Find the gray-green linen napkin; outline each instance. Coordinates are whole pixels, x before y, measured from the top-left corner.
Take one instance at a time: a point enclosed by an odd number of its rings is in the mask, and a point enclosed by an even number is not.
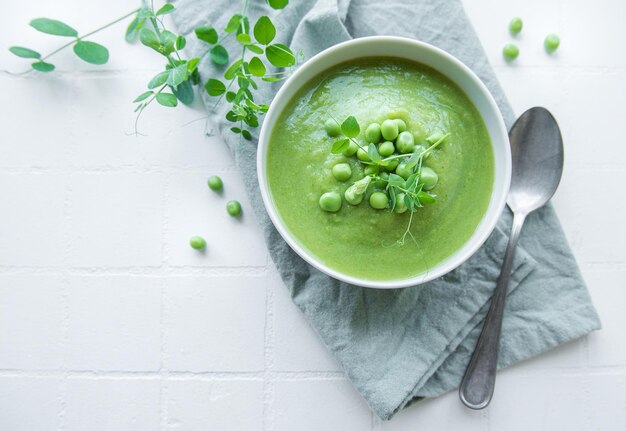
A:
[[[223,109],[214,118],[241,171],[246,173],[244,181],[272,257],[294,301],[376,414],[386,420],[414,399],[437,396],[458,386],[476,341],[501,264],[511,222],[510,213],[506,210],[493,234],[486,243],[469,261],[451,273],[422,287],[393,290],[366,289],[340,283],[308,265],[292,251],[275,230],[263,207],[256,178],[256,140],[241,142],[228,131],[230,125],[223,118]],[[288,43],[294,51],[302,49],[307,59],[328,47],[351,38],[373,35],[398,35],[429,42],[453,54],[476,72],[493,94],[509,127],[515,117],[489,65],[478,40],[458,0],[291,0],[287,8],[279,12],[270,10],[262,0],[252,0],[249,9],[252,17],[269,14],[277,25],[280,42]],[[572,340],[600,327],[599,320],[552,207],[548,206],[528,217],[521,238],[509,291],[503,328],[499,365],[503,367]],[[194,26],[211,24],[219,28],[241,7],[240,2],[219,0],[178,0],[174,20],[180,32],[188,35],[190,55],[199,55],[206,49],[191,36]],[[259,100],[269,102],[280,84],[267,85]],[[204,77],[220,72],[206,61],[199,67]],[[205,104],[211,106],[209,99],[205,94]]]

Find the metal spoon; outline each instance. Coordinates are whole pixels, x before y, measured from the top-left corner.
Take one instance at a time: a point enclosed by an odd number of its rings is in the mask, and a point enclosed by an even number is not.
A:
[[[492,397],[495,384],[500,333],[507,289],[515,250],[524,220],[529,213],[543,206],[553,196],[560,182],[563,166],[563,145],[560,131],[555,119],[545,108],[535,107],[523,113],[510,130],[509,135],[512,152],[512,178],[507,203],[514,215],[511,235],[506,250],[502,267],[483,328],[459,389],[460,400],[468,407],[474,409],[482,409],[488,405]]]

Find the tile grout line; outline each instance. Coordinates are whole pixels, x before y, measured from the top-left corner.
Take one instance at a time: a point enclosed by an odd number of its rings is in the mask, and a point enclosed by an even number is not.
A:
[[[273,377],[271,374],[274,368],[275,362],[275,332],[274,321],[275,303],[274,299],[275,287],[273,280],[272,272],[266,270],[266,275],[264,278],[264,285],[266,294],[265,311],[264,367],[263,386],[263,420],[262,429],[265,431],[274,431],[274,411],[275,385]]]

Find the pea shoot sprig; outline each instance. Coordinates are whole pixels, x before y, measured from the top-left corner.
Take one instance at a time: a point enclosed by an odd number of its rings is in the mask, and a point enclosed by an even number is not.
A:
[[[361,132],[361,127],[354,116],[349,116],[341,123],[332,117],[324,124],[328,135],[338,139],[333,142],[331,150],[332,154],[342,154],[347,157],[356,156],[360,164],[364,165],[364,177],[350,185],[344,192],[344,198],[349,205],[360,205],[368,189],[375,188],[369,198],[369,205],[376,210],[386,209],[399,214],[409,211],[410,215],[408,224],[404,234],[397,242],[403,245],[407,236],[413,236],[410,230],[414,214],[418,209],[436,202],[436,195],[431,192],[438,182],[438,176],[432,168],[423,165],[424,160],[451,135],[437,130],[424,140],[431,146],[415,145],[414,135],[407,130],[406,123],[400,119],[389,119],[384,121],[382,126],[377,123],[370,124],[365,131],[365,139],[370,143],[364,146],[357,139]],[[336,192],[327,192],[320,199],[320,207],[324,210],[333,212],[341,209],[341,196]],[[349,165],[345,163],[333,166],[333,174],[338,181],[347,181],[352,175]]]
[[[138,134],[138,121],[143,111],[155,101],[165,107],[176,107],[179,102],[186,105],[193,103],[195,96],[194,86],[202,86],[209,95],[219,97],[210,111],[214,111],[224,98],[231,106],[226,115],[228,121],[238,123],[238,127],[232,127],[231,131],[249,140],[253,137],[249,129],[259,126],[259,117],[267,112],[269,105],[255,101],[254,94],[260,83],[256,81],[275,82],[285,79],[296,65],[298,59],[287,45],[273,42],[276,38],[276,28],[268,16],[262,16],[254,24],[252,34],[248,12],[248,0],[244,0],[241,12],[232,16],[221,33],[209,24],[194,28],[194,35],[208,47],[200,57],[186,58],[182,51],[187,42],[186,37],[168,29],[164,22],[164,16],[176,12],[176,7],[168,2],[156,10],[152,2],[142,1],[141,6],[127,14],[79,37],[77,30],[61,21],[47,18],[38,18],[31,21],[29,25],[36,30],[50,35],[73,38],[68,42],[46,55],[22,46],[13,46],[8,49],[16,56],[34,61],[27,72],[53,72],[56,66],[48,61],[50,57],[70,47],[79,58],[89,63],[99,65],[107,63],[109,59],[109,50],[102,45],[85,39],[125,19],[133,17],[126,30],[125,38],[128,43],[137,40],[165,58],[165,68],[148,81],[147,90],[138,95],[133,101],[137,114],[134,133]],[[198,65],[207,58],[215,66],[225,68],[224,81],[210,77],[203,83],[198,71]],[[231,37],[235,38],[240,51],[232,56],[236,59],[231,62],[231,55],[223,43]],[[272,9],[284,9],[288,4],[288,0],[265,0]],[[277,68],[270,72],[269,67]]]

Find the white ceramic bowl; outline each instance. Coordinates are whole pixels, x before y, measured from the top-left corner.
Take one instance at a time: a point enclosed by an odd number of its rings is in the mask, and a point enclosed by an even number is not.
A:
[[[258,144],[257,170],[261,193],[267,211],[275,227],[291,248],[310,264],[334,278],[359,286],[378,288],[399,288],[417,285],[439,277],[453,270],[467,260],[484,243],[495,227],[496,223],[504,208],[510,183],[511,171],[511,156],[507,130],[497,105],[486,87],[472,71],[457,59],[444,51],[429,44],[406,38],[383,36],[376,36],[351,40],[331,47],[313,57],[298,69],[283,85],[275,97],[263,123]],[[495,172],[492,196],[487,210],[471,238],[453,254],[426,272],[410,278],[386,281],[372,280],[354,277],[337,271],[327,266],[301,246],[284,224],[277,211],[270,192],[266,176],[266,161],[268,146],[273,128],[282,111],[296,92],[311,80],[326,70],[346,61],[365,57],[396,57],[414,61],[428,66],[442,73],[461,88],[479,111],[486,125],[493,147]]]

